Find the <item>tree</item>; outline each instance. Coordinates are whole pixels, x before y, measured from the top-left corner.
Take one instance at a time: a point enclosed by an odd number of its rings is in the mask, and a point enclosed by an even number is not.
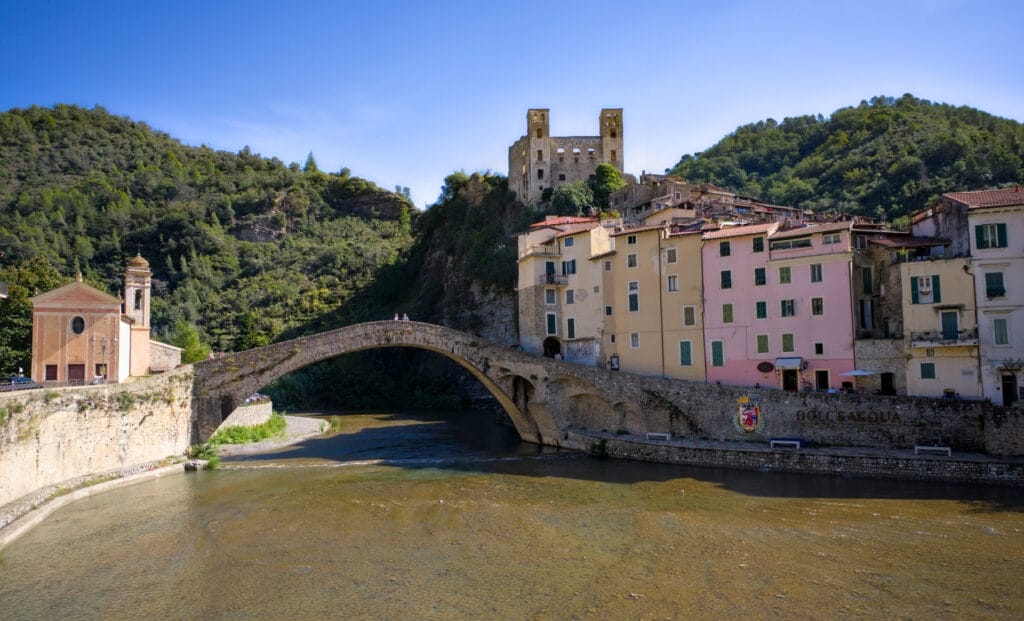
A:
[[[581,180],[563,184],[553,191],[551,198],[551,211],[555,215],[580,216],[587,212],[594,203],[594,193],[585,181]]]
[[[175,323],[170,339],[173,344],[183,349],[182,356],[182,363],[187,364],[208,358],[211,350],[209,346],[202,342],[198,331],[193,324],[185,320],[180,320]]]
[[[304,171],[310,173],[319,171],[314,157],[312,151],[310,151],[307,157],[307,159],[303,168]]]
[[[596,168],[593,190],[594,202],[601,209],[607,209],[609,206],[609,197],[613,192],[626,186],[626,182],[623,179],[620,172],[610,164],[606,163],[602,163]]]
[[[0,268],[0,280],[9,284],[8,298],[0,300],[0,374],[8,374],[16,372],[19,367],[27,369],[31,363],[32,305],[28,298],[61,286],[67,282],[51,264],[41,257],[35,257],[15,266]]]

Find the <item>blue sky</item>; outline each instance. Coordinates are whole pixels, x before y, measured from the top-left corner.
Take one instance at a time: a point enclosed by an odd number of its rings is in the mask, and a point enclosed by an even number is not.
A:
[[[142,121],[189,144],[236,151],[247,145],[262,155],[301,163],[311,151],[323,171],[346,168],[387,188],[409,185],[418,207],[435,201],[445,176],[458,169],[507,172],[507,147],[524,133],[527,108],[550,107],[552,135],[594,135],[601,107],[623,107],[626,172],[663,171],[684,154],[703,150],[740,125],[762,119],[830,112],[875,96],[909,93],[926,99],[973,107],[1024,122],[1024,52],[1020,38],[1024,2],[995,0],[820,1],[616,2],[340,2],[189,1],[164,2],[0,0],[0,109],[62,103],[95,106]]]

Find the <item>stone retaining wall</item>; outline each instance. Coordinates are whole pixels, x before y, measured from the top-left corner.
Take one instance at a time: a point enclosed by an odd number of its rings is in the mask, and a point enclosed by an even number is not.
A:
[[[257,403],[244,405],[237,408],[225,419],[220,428],[235,426],[250,427],[262,424],[268,421],[273,413],[271,400],[265,400]]]
[[[999,461],[966,457],[913,456],[906,451],[859,454],[810,450],[771,450],[764,447],[745,449],[725,449],[712,447],[684,446],[682,442],[657,444],[627,439],[572,432],[567,432],[566,440],[580,450],[591,452],[596,445],[603,442],[603,451],[608,457],[652,462],[773,472],[821,474],[881,478],[976,482],[1020,486],[1024,485],[1024,460]]]
[[[125,383],[53,389],[27,390],[0,394],[0,506],[40,488],[84,476],[156,461],[169,456],[182,454],[190,444],[193,375],[191,367],[183,367],[172,372]]]

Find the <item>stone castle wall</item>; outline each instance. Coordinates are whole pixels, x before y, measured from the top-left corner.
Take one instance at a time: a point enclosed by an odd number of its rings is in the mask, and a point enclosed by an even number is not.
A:
[[[182,454],[190,444],[193,372],[190,366],[169,373],[126,383],[55,389],[27,390],[0,394],[0,505],[43,487],[84,476],[130,467]]]

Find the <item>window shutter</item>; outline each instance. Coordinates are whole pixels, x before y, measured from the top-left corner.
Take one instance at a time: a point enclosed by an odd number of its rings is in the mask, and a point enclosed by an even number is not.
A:
[[[988,247],[985,237],[985,229],[984,225],[975,225],[976,239],[976,247],[980,249]]]
[[[940,275],[932,275],[932,285],[933,303],[941,303],[940,280]]]
[[[997,235],[998,239],[995,246],[1001,248],[1006,248],[1008,244],[1007,233],[1007,227],[1006,223],[997,223]]]
[[[919,304],[920,302],[919,298],[918,285],[917,277],[912,276],[910,277],[911,283],[911,292],[912,304]]]

